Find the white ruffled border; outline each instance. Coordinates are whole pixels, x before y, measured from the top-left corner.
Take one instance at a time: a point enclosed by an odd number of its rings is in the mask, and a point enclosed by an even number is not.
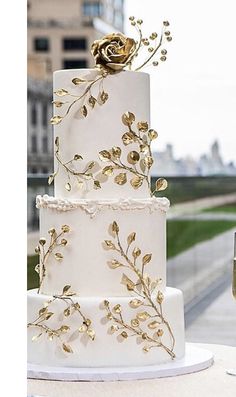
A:
[[[137,210],[148,209],[151,213],[157,210],[160,210],[166,213],[170,205],[170,203],[168,199],[164,197],[162,198],[156,198],[156,197],[144,199],[133,199],[129,198],[125,199],[106,199],[102,200],[86,199],[70,199],[72,200],[56,198],[46,195],[42,196],[38,195],[36,198],[36,208],[45,208],[54,209],[61,212],[73,210],[79,208],[83,210],[87,213],[92,217],[102,210],[106,209],[119,210]]]

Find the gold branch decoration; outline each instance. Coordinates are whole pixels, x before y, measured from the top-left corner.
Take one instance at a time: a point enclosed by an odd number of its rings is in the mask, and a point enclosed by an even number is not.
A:
[[[76,103],[80,103],[79,111],[82,118],[86,118],[90,110],[94,109],[95,105],[101,105],[105,104],[108,99],[108,93],[104,91],[103,82],[107,76],[108,72],[104,70],[100,70],[98,74],[94,79],[90,80],[84,78],[78,77],[73,77],[72,82],[76,87],[82,88],[82,94],[80,89],[78,95],[76,95],[68,92],[68,90],[61,88],[53,93],[60,99],[56,100],[53,100],[52,104],[57,108],[66,108],[66,109],[63,115],[54,115],[50,120],[51,125],[57,125],[61,123],[63,119],[67,116]],[[99,92],[97,97],[93,96],[92,89],[97,84]],[[62,98],[66,98],[67,100],[62,100]]]
[[[69,334],[74,333],[78,330],[78,334],[86,334],[91,340],[95,340],[95,332],[92,327],[92,321],[89,319],[82,313],[80,305],[78,302],[74,302],[73,297],[76,294],[71,291],[71,285],[65,285],[61,294],[57,295],[54,295],[52,299],[45,302],[43,306],[39,309],[38,314],[35,320],[27,324],[27,328],[36,328],[39,332],[32,337],[32,341],[36,341],[44,334],[47,336],[49,341],[53,341],[54,339],[58,339],[61,344],[62,350],[67,353],[73,353],[72,349],[68,342],[69,338]],[[52,328],[49,324],[49,320],[59,314],[51,311],[51,304],[59,300],[65,302],[65,308],[62,313],[63,317],[63,324],[56,328]],[[72,329],[68,324],[64,323],[64,319],[67,319],[76,313],[77,313],[81,319],[81,324],[76,325],[76,329]],[[65,340],[65,336],[67,336],[67,340]]]
[[[39,283],[38,294],[41,290],[41,288],[46,275],[47,267],[47,262],[50,255],[56,250],[54,253],[54,258],[59,262],[61,262],[63,258],[63,254],[57,250],[60,247],[64,247],[68,244],[68,240],[64,238],[65,234],[70,233],[70,227],[67,225],[61,225],[61,229],[58,233],[54,227],[48,230],[49,236],[50,234],[50,239],[49,244],[47,249],[44,248],[47,242],[46,238],[42,237],[39,239],[39,243],[35,249],[35,253],[39,255],[40,259],[40,263],[35,266],[35,270],[39,276]]]
[[[83,171],[78,171],[76,167],[76,163],[77,163],[84,158],[79,154],[75,154],[71,160],[65,162],[61,159],[60,152],[60,146],[59,137],[56,137],[55,142],[55,157],[57,161],[57,168],[55,172],[49,176],[48,181],[49,186],[53,182],[59,171],[60,167],[63,167],[67,174],[67,181],[65,184],[65,189],[70,192],[72,188],[72,184],[71,180],[72,178],[76,180],[78,189],[82,189],[84,186],[84,182],[88,180],[93,180],[93,189],[100,189],[101,185],[99,181],[94,177],[93,171],[97,164],[95,161],[90,161],[85,167]]]
[[[133,126],[136,118],[134,114],[128,111],[122,115],[122,123],[129,129],[122,136],[122,141],[125,147],[131,144],[137,144],[137,150],[131,150],[127,156],[127,164],[122,159],[122,150],[120,146],[115,146],[108,150],[103,150],[99,152],[99,157],[101,161],[110,163],[103,168],[102,173],[108,177],[113,176],[114,170],[120,170],[121,172],[114,177],[114,182],[119,185],[124,185],[128,182],[127,173],[132,176],[130,183],[134,189],[139,189],[145,182],[147,185],[152,197],[156,192],[165,190],[168,186],[167,182],[164,178],[160,178],[156,181],[155,190],[152,192],[150,180],[150,170],[154,162],[151,149],[151,142],[158,137],[158,133],[155,130],[151,129],[146,121],[140,121],[136,123],[136,132]]]
[[[128,37],[121,33],[111,33],[94,42],[91,47],[91,52],[95,61],[95,68],[98,72],[97,76],[93,79],[88,79],[84,77],[73,76],[72,83],[80,89],[77,95],[71,93],[64,88],[57,89],[54,93],[58,99],[53,100],[53,105],[57,108],[65,108],[63,115],[55,115],[50,119],[51,124],[56,125],[60,124],[69,113],[75,104],[79,104],[79,111],[82,117],[87,117],[89,113],[89,109],[93,109],[97,104],[101,105],[105,104],[109,97],[108,93],[104,91],[103,84],[104,80],[108,75],[112,75],[126,69],[135,71],[139,71],[151,65],[158,66],[159,61],[164,62],[167,58],[167,50],[163,47],[164,43],[170,42],[172,38],[169,28],[169,21],[163,21],[161,33],[153,32],[147,37],[143,36],[142,28],[143,20],[131,16],[129,19],[131,24],[134,28],[138,36],[136,40]],[[98,86],[99,92],[97,97],[91,92],[94,86]],[[145,53],[144,61],[138,64],[138,58],[141,53]]]
[[[126,339],[134,336],[144,342],[143,351],[146,352],[153,348],[163,348],[173,360],[175,357],[174,349],[175,343],[175,338],[168,320],[164,317],[162,305],[164,298],[163,293],[157,288],[161,281],[160,279],[152,280],[146,273],[146,268],[151,261],[152,257],[152,253],[147,253],[143,255],[140,248],[132,245],[136,239],[136,233],[133,232],[128,235],[126,249],[122,246],[120,238],[120,228],[115,220],[111,226],[111,230],[114,237],[114,241],[108,240],[103,241],[105,249],[111,250],[119,254],[119,259],[115,258],[107,264],[111,269],[124,268],[128,268],[134,276],[133,280],[123,273],[121,282],[127,289],[133,295],[129,303],[131,310],[134,310],[134,316],[130,322],[126,322],[122,311],[122,307],[119,303],[112,307],[107,299],[103,303],[107,313],[107,319],[113,323],[109,329],[110,333],[117,333],[119,337]],[[162,337],[167,332],[170,340],[170,347],[163,342]],[[140,266],[138,266],[138,261],[140,261]]]

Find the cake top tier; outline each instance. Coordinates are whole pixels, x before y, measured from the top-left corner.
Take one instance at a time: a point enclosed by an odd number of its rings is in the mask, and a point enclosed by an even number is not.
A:
[[[136,72],[151,61],[161,47],[163,38],[170,38],[169,33],[166,29],[168,22],[163,23],[164,28],[159,40],[156,33],[152,33],[148,39],[143,38],[140,26],[143,22],[132,17],[131,21],[132,25],[136,26],[139,33],[139,40],[136,41],[119,33],[112,33],[93,43],[91,50],[95,60],[95,67],[91,69],[75,69],[58,71],[54,73],[54,114],[50,122],[54,125],[54,138],[55,142],[54,155],[55,163],[54,172],[49,178],[49,183],[55,180],[55,196],[62,198],[90,198],[137,197],[151,197],[150,171],[153,161],[151,149],[151,142],[157,138],[157,132],[150,128],[150,93],[149,74],[141,72]],[[131,70],[124,70],[127,68],[131,69],[142,46],[147,47],[149,53],[144,61]],[[167,50],[161,49],[160,60],[165,61]],[[163,190],[165,183],[162,179],[157,186],[157,190]],[[153,61],[153,65],[157,65],[158,61]],[[151,47],[150,42],[156,43]]]

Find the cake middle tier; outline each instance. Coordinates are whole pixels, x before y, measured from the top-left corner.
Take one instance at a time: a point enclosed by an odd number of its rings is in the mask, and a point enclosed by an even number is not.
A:
[[[131,290],[139,283],[140,274],[148,285],[157,284],[160,290],[164,290],[166,285],[166,212],[169,206],[169,201],[165,198],[97,200],[64,200],[46,196],[37,196],[37,206],[40,210],[40,233],[41,239],[36,251],[40,253],[40,263],[38,267],[40,278],[40,286],[39,291],[44,294],[60,294],[65,285],[71,285],[75,293],[80,296],[127,296],[127,290]]]

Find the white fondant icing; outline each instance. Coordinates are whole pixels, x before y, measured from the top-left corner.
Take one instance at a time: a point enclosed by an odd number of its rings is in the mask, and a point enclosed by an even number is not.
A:
[[[111,250],[104,250],[103,245],[104,240],[113,239],[108,230],[113,221],[117,222],[120,228],[120,237],[125,250],[127,245],[127,236],[132,232],[136,232],[136,239],[132,247],[138,246],[143,254],[152,253],[152,259],[146,270],[152,279],[161,278],[162,282],[161,289],[165,290],[166,282],[166,213],[159,208],[152,212],[147,204],[141,208],[125,209],[119,205],[117,200],[115,208],[103,204],[98,211],[97,206],[83,205],[78,206],[72,210],[62,211],[48,205],[40,207],[40,236],[46,238],[45,250],[47,249],[50,238],[47,230],[54,228],[58,231],[65,224],[70,226],[71,231],[66,236],[68,243],[63,249],[63,260],[58,262],[52,253],[49,257],[46,264],[46,275],[43,282],[41,292],[47,294],[60,293],[64,285],[68,284],[73,285],[73,289],[81,296],[88,296],[92,293],[97,296],[105,294],[109,296],[122,296],[126,295],[126,289],[120,282],[123,271],[130,277],[130,270],[125,268],[110,269],[107,262],[113,259],[121,259],[118,253]]]
[[[71,327],[70,331],[67,335],[63,335],[63,340],[68,342],[72,348],[74,353],[67,354],[60,350],[61,342],[56,338],[51,342],[46,335],[42,335],[37,341],[32,342],[32,337],[38,334],[40,330],[33,328],[28,328],[28,361],[32,363],[50,366],[77,367],[100,367],[141,366],[158,364],[171,361],[170,357],[163,349],[157,348],[152,349],[147,353],[143,353],[142,348],[146,343],[137,343],[136,337],[130,337],[122,342],[118,340],[116,335],[108,333],[108,328],[112,323],[105,319],[106,313],[101,304],[104,299],[108,299],[112,308],[115,304],[120,303],[123,310],[125,321],[129,322],[135,316],[136,310],[129,307],[129,302],[132,297],[110,297],[104,295],[100,296],[73,298],[75,302],[78,301],[84,314],[92,320],[92,326],[95,331],[96,336],[94,341],[88,340],[82,335],[74,339],[72,334],[81,324],[80,318],[75,314],[69,317],[64,318],[60,316],[65,306],[64,302],[58,301],[51,304],[50,308],[55,314],[51,319],[47,321],[47,325],[52,327],[59,328],[63,323]],[[173,288],[167,288],[164,295],[163,308],[163,314],[167,318],[175,337],[175,346],[174,351],[177,358],[183,357],[185,349],[184,326],[183,299],[181,291]],[[43,305],[43,303],[53,297],[35,293],[35,289],[28,291],[28,321],[31,322],[36,318],[39,310]],[[169,333],[165,332],[161,340],[170,347]],[[141,326],[146,330],[148,320]],[[151,331],[147,329],[148,334]]]
[[[60,124],[54,126],[54,137],[58,136],[60,140],[60,156],[64,162],[71,160],[75,154],[79,154],[83,156],[83,160],[77,161],[76,165],[79,170],[84,170],[87,164],[92,161],[96,161],[101,168],[108,164],[101,161],[98,156],[99,151],[111,148],[115,146],[120,146],[122,150],[122,161],[127,164],[127,154],[132,150],[137,150],[137,144],[124,145],[121,138],[128,128],[121,121],[122,114],[129,111],[135,114],[137,121],[147,121],[149,124],[150,114],[150,97],[149,74],[141,72],[124,71],[108,76],[104,81],[104,90],[108,93],[109,97],[108,101],[102,106],[96,104],[93,110],[88,107],[88,117],[81,118],[80,111],[81,103],[79,102],[72,107],[69,113]],[[99,190],[94,190],[92,181],[86,181],[84,189],[79,189],[78,184],[72,176],[70,182],[72,186],[71,192],[65,189],[65,184],[69,180],[66,172],[61,166],[59,172],[55,179],[55,196],[69,198],[99,198],[130,197],[134,196],[138,198],[146,197],[150,196],[146,182],[138,189],[134,190],[129,181],[134,176],[127,172],[127,183],[121,187],[114,182],[115,175],[122,171],[116,169],[113,176],[105,178],[103,174],[102,179],[107,179]],[[62,70],[54,73],[54,91],[63,88],[73,95],[78,95],[84,92],[85,86],[84,84],[76,86],[71,82],[74,77],[80,77],[94,78],[98,72],[94,69],[81,69],[79,70]],[[66,107],[54,108],[54,114],[62,116],[65,113]],[[63,102],[70,101],[74,98],[67,95],[63,97]],[[99,88],[95,86],[93,90],[93,95],[97,97]],[[55,159],[55,171],[57,168],[57,163]],[[57,95],[53,99],[58,100]]]
[[[58,211],[69,211],[77,208],[81,208],[93,218],[98,212],[106,208],[114,210],[137,210],[148,209],[151,213],[157,210],[160,210],[166,212],[169,207],[169,200],[166,198],[156,198],[156,197],[144,199],[135,199],[131,198],[123,199],[106,199],[102,200],[84,199],[63,199],[52,197],[46,195],[42,196],[38,195],[36,198],[36,207],[40,209],[41,208],[48,208],[55,209]]]

